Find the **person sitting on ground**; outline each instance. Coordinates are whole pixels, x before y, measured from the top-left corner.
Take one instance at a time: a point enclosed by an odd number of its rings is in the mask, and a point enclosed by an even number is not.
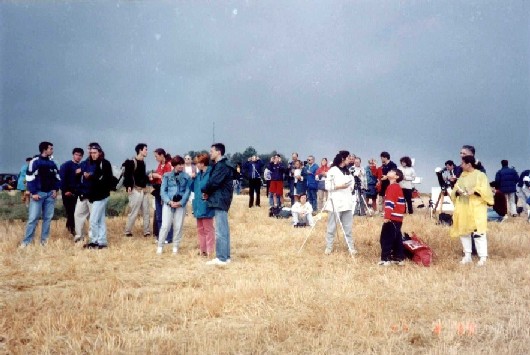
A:
[[[313,226],[315,223],[312,215],[313,209],[311,204],[307,202],[307,198],[306,194],[301,194],[299,197],[299,201],[295,202],[291,209],[293,226],[298,227],[296,226],[305,225]]]
[[[489,184],[491,185],[494,196],[494,203],[492,207],[488,207],[487,218],[488,222],[493,221],[499,222],[503,221],[507,213],[507,204],[506,199],[504,193],[498,188],[498,184],[494,181]]]

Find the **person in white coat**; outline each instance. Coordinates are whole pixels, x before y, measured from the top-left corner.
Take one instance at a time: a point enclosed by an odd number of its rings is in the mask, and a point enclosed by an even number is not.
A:
[[[325,254],[330,255],[333,249],[333,244],[337,226],[337,220],[340,221],[350,254],[356,254],[352,235],[353,217],[352,211],[353,209],[352,190],[354,185],[352,176],[347,168],[349,152],[345,151],[341,151],[334,157],[332,168],[328,171],[325,183],[325,188],[330,193],[324,209],[328,212],[328,220],[326,238],[326,245]]]

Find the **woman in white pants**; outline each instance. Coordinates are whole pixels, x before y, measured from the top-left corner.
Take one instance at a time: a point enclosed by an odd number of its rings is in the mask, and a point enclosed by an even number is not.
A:
[[[453,224],[451,230],[451,237],[460,237],[464,254],[461,264],[465,264],[472,263],[471,252],[472,254],[472,242],[475,241],[477,253],[480,259],[476,266],[481,266],[485,265],[488,255],[487,242],[487,211],[488,205],[493,205],[494,201],[492,192],[490,188],[487,176],[476,168],[475,170],[475,158],[472,156],[462,156],[462,165],[463,172],[455,184],[454,188],[451,193],[451,197],[455,207],[453,215]]]
[[[190,188],[192,181],[191,177],[184,171],[184,160],[181,156],[177,155],[170,160],[173,167],[173,171],[165,173],[162,178],[161,191],[161,197],[163,202],[162,213],[162,224],[159,233],[157,254],[161,254],[170,227],[173,226],[173,254],[177,254],[180,241],[182,237],[182,230],[185,214],[185,208],[190,195]]]

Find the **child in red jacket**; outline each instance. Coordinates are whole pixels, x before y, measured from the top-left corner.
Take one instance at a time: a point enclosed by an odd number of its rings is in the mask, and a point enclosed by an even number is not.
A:
[[[377,265],[385,266],[389,266],[393,263],[400,265],[404,265],[404,251],[402,241],[401,229],[403,218],[406,208],[403,192],[399,184],[403,179],[403,173],[397,169],[393,169],[386,174],[390,183],[386,191],[384,199],[384,220],[381,232],[380,240],[381,246],[381,260]]]

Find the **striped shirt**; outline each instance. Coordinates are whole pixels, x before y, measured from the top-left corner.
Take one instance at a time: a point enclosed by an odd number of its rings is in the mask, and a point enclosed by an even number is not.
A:
[[[387,219],[398,222],[402,222],[404,214],[406,210],[405,200],[402,190],[398,183],[394,183],[389,185],[386,191],[385,196],[385,201],[384,203],[385,207],[384,218]]]

